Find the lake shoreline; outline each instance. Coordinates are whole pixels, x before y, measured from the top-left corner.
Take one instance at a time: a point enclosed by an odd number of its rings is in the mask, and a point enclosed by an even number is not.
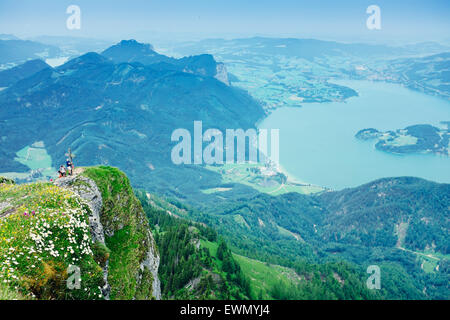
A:
[[[358,143],[355,134],[363,128],[378,128],[385,131],[421,124],[429,124],[435,126],[450,119],[450,103],[439,97],[432,96],[409,89],[397,84],[376,81],[354,80],[334,80],[335,83],[347,86],[357,91],[359,95],[342,102],[304,103],[301,108],[281,107],[268,114],[263,120],[258,122],[258,129],[280,129],[280,158],[285,160],[280,163],[280,172],[286,175],[290,182],[318,186],[327,189],[340,190],[357,186],[385,177],[412,176],[442,183],[450,183],[450,160],[432,155],[404,155],[400,157],[376,149],[370,144]]]

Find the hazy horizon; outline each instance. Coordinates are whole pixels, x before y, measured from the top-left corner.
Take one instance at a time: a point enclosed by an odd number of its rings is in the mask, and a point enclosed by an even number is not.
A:
[[[73,1],[57,1],[43,0],[38,3],[30,0],[0,0],[0,33],[13,34],[22,38],[32,38],[38,36],[64,36],[103,39],[113,41],[133,38],[140,41],[157,41],[158,39],[175,41],[186,40],[198,40],[208,38],[241,38],[259,36],[309,38],[347,42],[361,42],[399,44],[429,41],[449,43],[448,31],[450,27],[448,16],[450,5],[447,1],[438,0],[428,1],[365,1],[342,1],[338,4],[330,0],[324,0],[317,3],[290,0],[249,2],[245,3],[235,0],[225,2],[197,0],[188,2],[180,0],[163,1],[159,0],[149,1],[137,0],[130,2],[121,1],[112,3],[102,0],[91,2],[85,0]],[[369,16],[365,11],[369,5],[378,5],[381,10],[381,30],[369,30],[366,26],[366,21]],[[66,21],[70,15],[65,12],[70,5],[78,5],[81,10],[81,30],[69,30],[66,26]]]

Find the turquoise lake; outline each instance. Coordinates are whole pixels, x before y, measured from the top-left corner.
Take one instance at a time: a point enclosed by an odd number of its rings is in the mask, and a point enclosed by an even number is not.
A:
[[[450,157],[430,154],[417,154],[399,155],[386,153],[375,149],[375,141],[360,141],[353,136],[360,130],[366,128],[375,128],[382,131],[402,129],[413,124],[429,124],[442,127],[441,121],[450,121],[450,102],[443,99],[410,90],[399,85],[380,82],[360,81],[335,81],[335,83],[353,88],[360,96],[351,98],[344,102],[302,104],[301,108],[281,108],[276,110],[260,124],[259,128],[280,129],[280,164],[288,172],[289,176],[303,182],[338,189],[357,186],[383,177],[414,176],[438,182],[450,183]]]

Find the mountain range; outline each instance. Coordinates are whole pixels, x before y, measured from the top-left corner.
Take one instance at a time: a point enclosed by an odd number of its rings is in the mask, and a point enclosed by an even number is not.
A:
[[[449,82],[449,55],[450,47],[432,42],[418,43],[400,46],[392,46],[380,44],[348,43],[310,39],[254,37],[252,38],[227,40],[223,39],[209,39],[196,42],[188,42],[177,44],[172,50],[180,55],[195,54],[201,52],[208,52],[219,58],[229,66],[232,72],[231,78],[238,86],[240,81],[253,83],[252,77],[247,77],[246,70],[252,67],[255,72],[266,74],[262,70],[267,69],[269,79],[273,79],[266,85],[270,87],[280,82],[285,91],[290,91],[296,82],[285,85],[283,79],[287,75],[283,72],[295,73],[295,80],[304,79],[308,82],[318,82],[312,86],[314,90],[323,85],[324,79],[342,78],[378,80],[402,84],[411,89],[446,98],[450,97]],[[299,87],[294,87],[292,94],[303,90],[307,86],[305,82]],[[303,101],[314,102],[318,100],[309,101],[311,97],[305,96]],[[252,93],[253,84],[249,90],[254,96],[258,94],[257,90]],[[273,98],[264,96],[264,100],[268,100]],[[319,102],[330,101],[328,96],[324,101]],[[290,101],[283,101],[284,105]],[[348,93],[344,96],[353,96]]]
[[[420,91],[431,95],[435,95],[450,99],[450,52],[444,52],[439,54],[410,58],[396,59],[383,66],[378,66],[377,71],[382,74],[381,78],[386,78],[393,82],[400,83],[411,89]]]
[[[50,66],[40,59],[36,59],[34,60],[30,60],[25,63],[9,69],[5,70],[0,73],[0,86],[5,88],[11,86],[19,81],[29,77],[38,72],[44,70],[42,69],[50,68]]]
[[[217,128],[221,130],[228,128],[254,128],[256,122],[265,115],[261,106],[243,90],[227,85],[219,73],[227,71],[209,55],[195,56],[178,59],[169,58],[154,52],[150,46],[131,41],[123,41],[100,54],[91,52],[71,60],[56,68],[47,67],[15,83],[0,93],[0,137],[4,137],[0,146],[2,161],[0,172],[24,172],[30,169],[14,160],[17,151],[38,141],[43,141],[55,168],[65,159],[64,153],[70,146],[77,156],[76,164],[81,165],[107,164],[119,167],[128,174],[136,186],[171,194],[189,194],[193,192],[203,195],[196,186],[221,183],[218,175],[194,166],[182,167],[173,165],[170,158],[172,144],[171,133],[180,127],[192,131],[194,121],[202,119],[204,128]],[[6,78],[13,82],[9,75],[18,69],[12,69],[0,74],[0,78]],[[21,68],[31,74],[34,67],[30,64]],[[184,178],[180,180],[180,172],[183,172]]]
[[[214,59],[212,55],[206,54],[186,57],[179,59],[173,58],[157,53],[150,44],[143,44],[133,40],[126,40],[109,48],[101,53],[104,56],[108,58],[115,63],[133,63],[137,62],[146,65],[152,65],[153,68],[163,70],[170,70],[195,74],[207,77],[213,77],[229,85],[226,69],[223,63],[217,63]]]
[[[206,210],[207,216],[201,215],[195,216],[200,221],[212,226],[229,241],[232,248],[240,254],[265,261],[286,265],[305,262],[348,261],[365,268],[370,265],[380,265],[385,272],[383,282],[386,290],[385,294],[391,298],[423,299],[428,298],[449,299],[448,285],[450,278],[447,267],[450,247],[448,236],[449,228],[450,184],[440,184],[413,177],[401,177],[381,179],[358,187],[332,192],[325,192],[312,196],[290,193],[275,197],[265,194],[260,194],[255,197],[235,201]]]

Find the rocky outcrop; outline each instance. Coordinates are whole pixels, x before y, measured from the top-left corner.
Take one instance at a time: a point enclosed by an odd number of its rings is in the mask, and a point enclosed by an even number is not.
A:
[[[135,197],[127,177],[117,169],[106,167],[88,169],[83,174],[59,179],[54,183],[60,187],[68,189],[87,202],[90,210],[89,222],[93,241],[103,243],[111,252],[111,256],[103,267],[105,283],[102,291],[105,297],[113,299],[161,299],[160,281],[158,277],[158,271],[160,259],[156,244],[154,240],[146,217],[139,202]],[[123,260],[128,260],[129,265],[122,266]],[[130,286],[130,280],[133,276],[135,284]],[[126,274],[121,274],[123,267],[127,270]],[[138,248],[132,250],[128,249],[130,245]]]
[[[61,178],[55,181],[54,184],[60,187],[68,189],[84,200],[89,207],[89,223],[92,239],[94,243],[99,242],[105,245],[105,240],[104,229],[100,219],[102,207],[102,196],[95,182],[86,177],[80,176],[68,176],[70,177]],[[102,289],[103,296],[109,301],[110,287],[108,280],[108,263],[107,261],[103,269],[104,281],[105,283]]]
[[[156,246],[153,239],[148,239],[155,245],[150,246],[145,259],[140,265],[141,274],[143,274],[146,268],[150,271],[153,281],[152,289],[152,293],[153,297],[157,300],[161,300],[161,288],[160,290],[161,284],[158,275],[158,271],[160,260],[159,254],[156,249]]]
[[[56,185],[70,190],[87,202],[90,210],[89,222],[91,230],[92,240],[95,242],[99,241],[105,245],[105,239],[103,225],[101,224],[100,217],[102,206],[102,196],[95,182],[88,178],[83,176],[68,176],[70,177],[60,178],[53,183]]]
[[[116,168],[102,166],[85,169],[82,175],[94,181],[101,193],[103,205],[101,210],[100,219],[104,231],[106,246],[110,251],[108,280],[111,287],[111,299],[119,299],[123,300],[134,299],[142,300],[160,298],[160,283],[158,278],[159,256],[156,245],[149,227],[149,222],[140,202],[136,197],[127,176]]]

